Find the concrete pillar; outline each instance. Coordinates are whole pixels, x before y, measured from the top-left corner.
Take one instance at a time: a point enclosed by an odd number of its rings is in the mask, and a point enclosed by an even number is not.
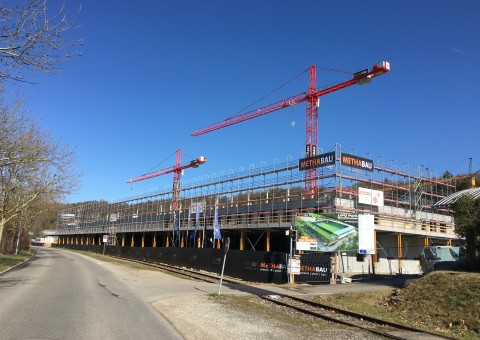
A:
[[[131,247],[134,247],[135,242],[134,241],[135,234],[133,233],[132,232],[131,243]]]
[[[156,247],[156,240],[157,234],[155,231],[153,234],[152,247]]]
[[[245,238],[244,231],[241,231],[240,238],[240,249],[238,250],[244,250],[244,243],[245,239],[243,238]]]
[[[269,228],[266,233],[266,251],[270,252],[270,240],[271,232]]]
[[[169,246],[169,238],[168,231],[165,235],[166,239],[165,242],[167,249]]]
[[[125,245],[126,234],[124,232],[122,235],[121,246],[124,247]]]
[[[143,231],[142,235],[141,244],[142,249],[143,248],[145,244],[145,234]]]
[[[183,249],[184,245],[184,240],[185,242],[184,237],[185,236],[183,231],[182,233],[181,231],[180,236],[181,234],[180,239],[180,247],[182,247]]]

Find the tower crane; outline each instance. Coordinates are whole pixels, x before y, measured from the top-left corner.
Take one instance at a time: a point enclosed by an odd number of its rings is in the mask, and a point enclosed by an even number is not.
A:
[[[179,198],[181,177],[184,169],[191,168],[196,168],[205,163],[206,159],[203,155],[195,159],[186,164],[181,165],[181,159],[182,151],[180,148],[176,150],[176,161],[174,166],[161,170],[150,173],[145,174],[128,180],[127,183],[132,183],[152,178],[170,173],[174,174],[173,180],[172,199],[171,211],[174,213],[175,218],[179,218],[177,216],[179,208]]]
[[[369,83],[373,78],[384,74],[390,71],[390,66],[389,62],[383,61],[377,64],[374,64],[370,70],[368,68],[360,71],[353,74],[351,79],[317,90],[316,81],[316,66],[310,66],[309,71],[308,91],[290,97],[262,107],[240,114],[233,116],[214,124],[195,130],[191,136],[197,136],[239,123],[288,107],[298,104],[302,102],[306,102],[306,130],[305,135],[306,157],[312,157],[316,155],[318,139],[318,117],[319,97],[356,84],[361,85]],[[310,193],[316,192],[317,186],[317,169],[308,169],[305,173],[305,189]]]

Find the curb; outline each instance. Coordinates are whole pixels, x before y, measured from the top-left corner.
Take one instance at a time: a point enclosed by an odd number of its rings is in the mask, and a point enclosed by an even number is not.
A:
[[[15,265],[15,266],[8,268],[3,271],[0,272],[0,276],[10,271],[27,262],[32,259],[35,255],[35,252],[33,252],[33,254],[28,258],[24,261]]]

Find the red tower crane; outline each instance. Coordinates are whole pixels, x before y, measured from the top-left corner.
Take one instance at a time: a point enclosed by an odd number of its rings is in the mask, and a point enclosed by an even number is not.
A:
[[[174,173],[173,183],[172,198],[172,206],[171,211],[175,212],[179,209],[178,205],[180,188],[180,182],[183,170],[191,167],[196,168],[202,164],[206,162],[206,157],[201,156],[193,160],[186,164],[181,165],[181,157],[182,153],[181,149],[176,149],[176,161],[174,166],[165,169],[150,173],[139,176],[128,180],[128,183],[132,183],[171,173]]]
[[[305,135],[306,157],[312,157],[316,155],[318,139],[318,115],[319,97],[356,84],[361,85],[367,84],[373,78],[391,71],[389,62],[383,61],[371,67],[371,70],[367,69],[354,73],[351,79],[343,82],[339,82],[332,86],[317,90],[316,81],[316,66],[310,66],[309,70],[310,72],[308,86],[308,91],[276,102],[256,109],[251,111],[233,116],[219,122],[194,131],[192,136],[198,136],[207,133],[232,125],[236,124],[288,107],[298,104],[304,101],[306,102],[306,131]],[[310,169],[305,171],[305,188],[308,192],[312,192],[316,191],[317,181],[317,169]]]

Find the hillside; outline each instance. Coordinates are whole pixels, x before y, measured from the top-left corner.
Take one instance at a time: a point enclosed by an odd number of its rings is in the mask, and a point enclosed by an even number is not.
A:
[[[419,279],[408,281],[405,288],[379,292],[337,294],[327,298],[322,298],[322,302],[359,312],[364,313],[387,320],[420,328],[459,339],[480,339],[480,273],[438,271],[429,274]]]

